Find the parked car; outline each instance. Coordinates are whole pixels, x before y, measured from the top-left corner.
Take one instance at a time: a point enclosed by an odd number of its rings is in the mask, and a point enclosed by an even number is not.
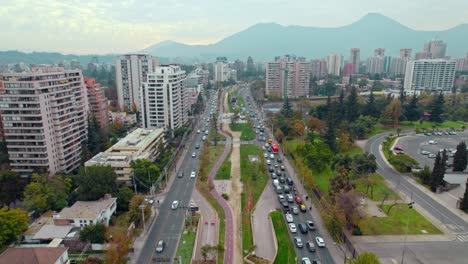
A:
[[[436,155],[431,153],[431,154],[428,155],[429,158],[436,158]]]
[[[429,140],[428,143],[434,145],[438,144],[438,142],[434,140]]]
[[[326,246],[324,241],[323,238],[317,236],[316,238],[315,236],[315,240],[318,247],[324,247]]]
[[[425,150],[421,150],[421,154],[423,155],[427,155],[432,154],[430,152]]]

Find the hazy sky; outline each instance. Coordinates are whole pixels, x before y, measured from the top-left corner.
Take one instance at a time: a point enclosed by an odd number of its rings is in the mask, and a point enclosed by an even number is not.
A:
[[[233,1],[217,0],[43,0],[0,0],[0,50],[57,51],[67,53],[117,53],[137,51],[163,40],[173,40],[190,44],[203,44],[212,43],[259,22],[275,22],[285,25],[297,25],[327,27],[334,27],[350,24],[369,12],[377,12],[392,18],[409,27],[422,30],[442,30],[464,23],[468,23],[468,0],[290,0],[237,0]]]

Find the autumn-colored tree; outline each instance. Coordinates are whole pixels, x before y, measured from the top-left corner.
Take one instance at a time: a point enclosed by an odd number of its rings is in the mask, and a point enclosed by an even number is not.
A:
[[[107,236],[112,238],[109,242],[110,246],[105,254],[105,264],[123,264],[127,262],[127,254],[129,253],[131,241],[131,237],[128,237],[124,230],[113,229],[108,233],[111,233]]]
[[[145,197],[144,195],[134,195],[130,201],[129,208],[129,216],[130,222],[134,222],[136,227],[137,226],[143,225],[142,218],[142,210],[140,209],[140,205],[145,205],[144,213],[145,221],[144,219],[145,223],[149,218],[151,214],[151,205],[144,201]]]
[[[302,120],[296,120],[293,126],[293,133],[298,136],[301,137],[303,136],[305,131],[305,127],[304,124]]]
[[[345,222],[344,225],[348,228],[352,228],[355,224],[357,221],[358,217],[357,208],[359,205],[359,198],[357,194],[353,191],[348,191],[350,192],[340,192],[336,198],[336,202],[338,207],[343,213]]]
[[[353,146],[349,133],[342,131],[344,132],[340,132],[338,136],[337,145],[340,152],[344,153],[350,151]]]
[[[279,129],[276,129],[275,133],[275,137],[278,142],[281,143],[283,141],[284,137],[284,135],[282,131],[278,128]]]
[[[315,117],[309,117],[306,122],[307,126],[307,128],[311,131],[315,131],[320,133],[325,128],[326,124],[325,122]]]
[[[385,125],[390,126],[397,127],[399,123],[399,119],[401,114],[402,109],[400,100],[394,99],[389,103],[391,104],[387,105],[382,113],[380,122]]]

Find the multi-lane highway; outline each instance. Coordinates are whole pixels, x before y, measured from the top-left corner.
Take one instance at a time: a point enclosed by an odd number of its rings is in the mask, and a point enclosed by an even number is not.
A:
[[[201,118],[209,119],[210,100],[207,100],[205,113],[199,117],[198,127],[195,128],[189,140],[185,143],[188,150],[183,158],[183,162],[180,168],[178,168],[178,172],[183,172],[183,177],[175,179],[169,191],[159,209],[159,213],[155,222],[152,226],[145,244],[136,263],[173,263],[178,244],[179,239],[182,231],[186,213],[189,205],[196,179],[189,176],[193,171],[198,172],[200,149],[195,149],[196,143],[201,145],[203,133],[196,133],[197,129],[202,128],[209,130],[208,123]],[[162,253],[155,253],[156,246],[159,240],[164,240],[165,247]],[[179,206],[176,210],[171,208],[172,202],[176,200],[179,201]],[[195,151],[196,157],[191,156]],[[212,97],[216,98],[216,94]]]
[[[334,263],[334,262],[327,247],[323,248],[318,248],[314,237],[323,237],[321,232],[326,232],[317,228],[313,231],[309,230],[305,235],[297,227],[297,233],[293,233],[289,232],[291,240],[295,247],[298,263],[303,257],[307,257],[311,260],[316,259],[320,259],[323,264]],[[297,195],[301,196],[303,200],[306,195],[302,186],[293,169],[283,155],[281,150],[279,153],[275,155],[275,161],[278,156],[284,161],[277,166],[284,165],[285,167],[284,177],[291,177],[293,180],[297,190]],[[250,102],[252,106],[250,109],[254,111],[257,118],[254,122],[254,126],[263,125],[262,114],[258,107],[256,105],[254,100],[250,100],[252,97],[249,90],[245,88],[240,90],[240,95],[244,97],[244,102]],[[308,221],[311,221],[315,223],[313,214],[318,214],[318,212],[312,212],[308,207],[305,212],[300,212],[296,215],[292,214],[296,226],[300,223],[304,224]],[[312,242],[315,246],[316,252],[309,252],[304,243],[308,241]],[[300,237],[304,245],[304,248],[298,248],[294,243],[294,237]],[[272,138],[272,132],[265,128],[265,139]],[[282,208],[282,205],[280,204],[278,199],[275,199],[277,208]],[[265,142],[256,141],[258,145],[261,146],[265,144]],[[290,203],[290,206],[300,207],[295,203]],[[273,188],[266,188],[265,191],[273,191]],[[333,241],[325,241],[326,245],[328,243],[333,243]],[[273,185],[271,179],[267,184]],[[271,166],[273,166],[278,162],[274,161]]]

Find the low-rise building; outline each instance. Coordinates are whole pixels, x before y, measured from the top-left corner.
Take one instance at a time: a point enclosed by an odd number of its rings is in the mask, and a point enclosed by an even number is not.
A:
[[[105,197],[99,200],[95,201],[78,201],[74,203],[71,207],[67,207],[63,209],[60,213],[54,214],[53,219],[55,225],[71,225],[75,227],[83,227],[88,225],[92,225],[98,223],[102,223],[108,227],[111,216],[115,213],[117,204],[117,198],[114,198],[109,195],[105,195]]]
[[[69,263],[68,248],[64,247],[15,247],[6,249],[0,256],[0,263],[17,264],[65,264]]]
[[[132,160],[143,159],[155,160],[159,154],[159,149],[157,145],[164,144],[164,128],[152,129],[146,129],[138,128],[105,151],[98,154],[89,160],[85,162],[85,167],[96,165],[109,165],[114,169],[117,175],[117,180],[120,182],[124,182],[130,186],[132,183],[132,170],[130,164]]]

